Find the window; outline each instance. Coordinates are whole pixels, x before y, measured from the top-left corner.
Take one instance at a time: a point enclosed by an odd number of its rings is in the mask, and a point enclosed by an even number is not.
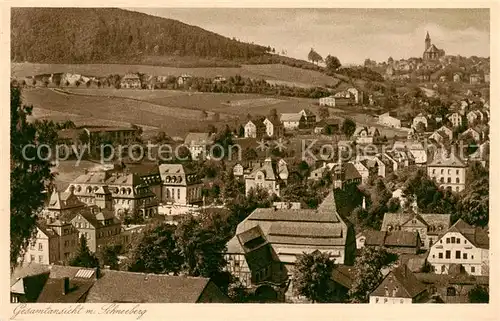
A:
[[[177,198],[180,199],[180,189],[178,189],[177,192]]]
[[[439,252],[441,253],[438,253],[438,258],[442,259],[443,257],[443,253]]]
[[[447,179],[447,183],[451,183],[451,179],[449,176]]]
[[[389,292],[388,287],[385,287],[385,296],[389,296]]]
[[[30,262],[34,262],[35,260],[35,256],[34,255],[30,255]]]
[[[455,237],[451,237],[451,243],[454,244],[455,244]]]
[[[464,244],[467,244],[467,240],[464,239]]]
[[[435,255],[433,253],[432,258],[435,258]]]
[[[460,259],[461,257],[461,251],[456,251],[455,259],[456,257],[456,259]]]
[[[453,287],[448,287],[447,290],[447,296],[456,296],[456,289]]]
[[[443,265],[441,267],[441,273],[445,273],[446,267],[447,266]]]
[[[471,273],[475,273],[475,267],[473,266],[471,266]]]
[[[451,257],[451,251],[449,250],[447,250],[445,255],[446,259],[450,259]]]
[[[444,174],[444,169],[441,169],[441,174]]]
[[[379,302],[379,298],[378,297],[375,299],[375,303],[378,303]]]
[[[440,243],[442,244],[442,239],[440,239]]]
[[[456,173],[456,175],[459,175],[459,170],[457,168]]]
[[[471,255],[471,259],[474,259],[474,255]]]
[[[16,296],[12,296],[11,299],[11,303],[18,303],[19,301],[18,302],[18,297]]]
[[[40,243],[38,245],[38,250],[41,251],[43,250],[43,245],[44,244]]]
[[[459,184],[460,182],[460,180],[457,176],[456,181],[456,183]]]
[[[404,303],[404,299],[400,299],[400,304],[403,304]]]
[[[432,172],[432,174],[435,174],[435,169],[433,169]]]
[[[456,238],[456,243],[459,244],[460,244],[460,238]]]
[[[39,263],[42,263],[43,261],[43,257],[41,254],[38,258]]]
[[[450,238],[446,238],[446,244],[449,244],[450,242]]]
[[[463,255],[463,259],[467,259],[467,253],[466,253],[461,254]]]
[[[70,243],[69,240],[66,240],[64,243],[64,247],[68,247]]]
[[[384,298],[384,303],[387,303],[388,301],[388,299],[386,298]]]
[[[451,170],[449,168],[448,170],[448,175],[452,174],[451,173]]]

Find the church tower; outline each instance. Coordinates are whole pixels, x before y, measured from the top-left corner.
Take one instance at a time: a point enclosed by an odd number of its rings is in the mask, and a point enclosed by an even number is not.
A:
[[[429,49],[431,45],[431,41],[428,31],[425,39],[425,50]]]

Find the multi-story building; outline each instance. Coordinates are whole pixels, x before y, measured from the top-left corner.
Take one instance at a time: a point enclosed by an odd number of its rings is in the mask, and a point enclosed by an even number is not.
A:
[[[268,137],[279,137],[283,136],[284,130],[283,126],[277,117],[267,117],[263,122],[266,127],[266,133]]]
[[[354,232],[351,225],[344,221],[337,211],[334,194],[332,191],[316,209],[293,209],[259,208],[255,210],[243,221],[238,225],[235,236],[228,242],[226,256],[227,264],[226,269],[241,280],[247,286],[269,280],[274,284],[281,282],[285,272],[289,276],[298,257],[304,253],[311,253],[317,251],[330,254],[337,264],[352,264],[356,247]]]
[[[262,119],[257,119],[253,120],[249,120],[245,125],[244,128],[245,132],[244,137],[249,138],[261,138],[265,135],[267,131],[267,127],[265,123],[264,123]]]
[[[367,128],[369,127],[357,127],[353,135],[353,137],[355,140],[357,144],[373,144],[376,138],[380,136],[380,133],[377,128],[373,127]]]
[[[78,198],[74,193],[74,187],[64,192],[59,192],[56,187],[54,189],[48,202],[48,203],[42,212],[42,216],[47,218],[50,217],[55,218],[59,218],[81,209],[85,206],[85,203],[81,202]]]
[[[283,125],[285,130],[295,130],[299,128],[301,128],[305,126],[305,119],[303,115],[299,113],[282,113],[280,119],[280,121]]]
[[[316,123],[316,115],[308,109],[303,109],[298,113],[304,117],[304,128],[313,128]]]
[[[120,244],[122,240],[120,236],[121,230],[121,223],[114,214],[114,213],[106,209],[101,209],[96,206],[89,206],[86,211],[82,211],[75,215],[71,221],[71,224],[78,230],[80,238],[83,235],[87,240],[87,245],[90,251],[95,252],[101,247],[113,244]]]
[[[443,234],[431,247],[428,255],[427,260],[433,267],[436,274],[448,274],[452,266],[461,265],[469,275],[489,275],[489,234],[487,229],[470,226],[460,218],[456,223]]]
[[[130,144],[135,138],[136,133],[136,129],[129,127],[107,127],[91,126],[87,126],[82,129],[86,132],[88,137],[90,145],[93,146],[100,143],[103,136],[108,136],[111,141],[116,144]]]
[[[95,205],[100,202],[96,196],[96,191],[110,193],[111,197],[112,210],[116,213],[128,212],[131,214],[138,213],[146,217],[155,216],[158,212],[158,199],[148,186],[139,175],[126,172],[96,171],[87,171],[82,175],[78,176],[70,185],[67,190],[73,189],[74,193],[80,201],[88,205]]]
[[[403,304],[422,303],[426,301],[427,297],[427,290],[424,284],[418,280],[406,265],[402,265],[395,268],[388,273],[376,289],[370,293],[369,302],[371,304]]]
[[[73,253],[75,253],[78,247],[78,239],[79,235],[78,230],[73,227],[71,223],[51,218],[46,219],[48,220],[39,220],[36,225],[36,235],[30,242],[26,250],[24,257],[24,262],[34,262],[44,264],[66,264]]]
[[[282,188],[285,183],[288,176],[288,170],[284,171],[285,167],[281,166],[281,173],[279,167],[276,161],[272,160],[271,158],[267,158],[261,166],[257,166],[253,169],[251,173],[245,176],[245,185],[246,195],[248,195],[252,189],[262,188],[267,191],[270,195],[275,194],[280,197],[281,186]]]
[[[188,148],[190,152],[191,156],[193,160],[203,159],[206,155],[208,146],[212,144],[212,141],[209,133],[198,133],[192,132],[187,134],[184,143]]]
[[[447,116],[448,119],[451,123],[453,127],[459,127],[462,125],[463,121],[463,117],[460,113],[456,112],[453,113]]]
[[[466,165],[453,151],[449,154],[443,151],[437,151],[434,156],[434,159],[427,165],[428,176],[436,181],[440,186],[455,192],[460,192],[465,189],[466,179]]]
[[[423,214],[411,212],[405,212],[401,213],[385,213],[380,231],[389,231],[387,232],[395,231],[418,232],[423,248],[429,249],[450,226],[451,218],[451,214]]]
[[[202,189],[202,184],[200,179],[194,171],[187,169],[183,164],[160,164],[159,169],[163,184],[163,188],[162,192],[163,198],[163,202],[169,204],[176,204],[181,205],[196,204],[202,202],[202,197],[201,193]]]

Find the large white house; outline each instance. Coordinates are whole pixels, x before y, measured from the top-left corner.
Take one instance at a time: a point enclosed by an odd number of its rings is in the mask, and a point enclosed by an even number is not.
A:
[[[471,226],[462,220],[460,218],[430,249],[427,260],[434,268],[436,274],[448,274],[449,270],[452,265],[461,265],[469,275],[489,275],[489,232],[485,229]]]
[[[305,122],[305,119],[303,115],[299,113],[282,113],[280,118],[280,122],[283,124],[284,128],[289,130],[298,129],[300,125],[300,124]]]
[[[385,126],[396,128],[400,128],[401,126],[401,120],[395,117],[396,116],[394,113],[388,112],[378,116],[378,123]]]
[[[449,154],[443,151],[437,151],[434,156],[434,158],[431,163],[427,165],[428,176],[436,181],[439,186],[441,187],[450,189],[455,192],[460,192],[465,189],[466,179],[466,169],[467,167],[464,161],[462,160],[453,152]]]

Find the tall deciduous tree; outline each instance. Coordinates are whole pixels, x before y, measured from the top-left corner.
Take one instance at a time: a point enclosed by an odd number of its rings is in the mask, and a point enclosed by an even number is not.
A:
[[[348,118],[346,118],[343,122],[342,127],[342,131],[347,137],[351,137],[354,133],[356,129],[356,124],[352,119]]]
[[[328,55],[325,60],[326,66],[327,71],[333,72],[337,70],[341,65],[340,60],[335,56]]]
[[[293,283],[294,289],[298,295],[301,295],[306,297],[313,302],[323,303],[332,302],[334,298],[334,285],[332,279],[332,274],[334,267],[334,261],[330,259],[329,253],[321,253],[319,250],[312,253],[301,255],[295,264],[293,275]]]
[[[354,266],[354,275],[352,287],[349,291],[349,296],[352,302],[363,303],[368,302],[369,294],[379,285],[383,278],[383,275],[381,269],[388,266],[397,260],[397,255],[387,252],[383,247],[363,247],[356,258]]]
[[[147,231],[146,232],[141,240],[132,249],[132,255],[130,264],[128,268],[129,271],[161,274],[170,272],[177,273],[181,270],[182,258],[176,246],[174,235],[175,231],[175,226],[166,224],[161,224]]]
[[[16,265],[19,257],[23,255],[27,245],[36,230],[35,228],[37,213],[42,209],[45,196],[44,192],[53,179],[50,168],[52,164],[46,158],[49,152],[46,148],[38,149],[40,153],[37,155],[37,147],[45,144],[44,135],[40,134],[35,126],[27,121],[27,116],[32,114],[32,107],[22,106],[20,88],[11,87],[11,113],[10,132],[11,137],[10,154],[10,238],[10,263],[12,268]]]
[[[176,244],[179,250],[184,259],[184,269],[189,275],[194,276],[212,277],[220,273],[225,263],[223,255],[225,248],[225,243],[214,230],[201,228],[200,223],[192,216],[187,216],[178,226],[175,233]]]
[[[87,239],[83,234],[80,239],[80,245],[78,250],[70,260],[68,265],[72,266],[92,268],[99,267],[99,261],[95,254],[91,253],[87,245]]]

